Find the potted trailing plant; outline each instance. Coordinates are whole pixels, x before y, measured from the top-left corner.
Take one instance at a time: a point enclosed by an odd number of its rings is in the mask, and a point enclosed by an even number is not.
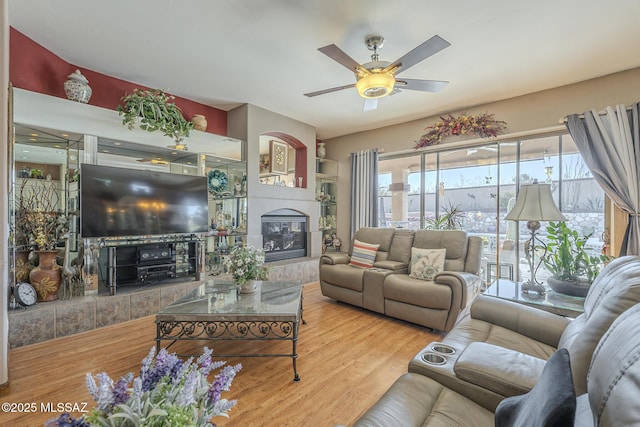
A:
[[[600,271],[602,264],[610,260],[610,257],[603,255],[590,255],[586,249],[586,243],[591,234],[581,236],[578,232],[568,227],[565,222],[549,222],[547,229],[547,252],[542,259],[546,268],[552,275],[547,281],[548,285],[555,291],[565,294],[582,297],[586,295],[591,284]]]
[[[180,143],[184,138],[188,137],[190,132],[193,128],[193,124],[184,118],[181,110],[173,101],[175,97],[157,89],[147,90],[134,89],[132,93],[127,94],[121,98],[123,104],[116,107],[119,114],[123,119],[122,123],[132,130],[138,124],[141,129],[149,132],[160,131],[165,135],[174,139],[176,143]]]

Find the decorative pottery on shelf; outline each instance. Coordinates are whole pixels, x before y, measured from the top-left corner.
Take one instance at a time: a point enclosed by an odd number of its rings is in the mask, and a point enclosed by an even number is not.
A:
[[[192,119],[193,128],[196,130],[202,131],[206,131],[207,127],[207,121],[205,115],[195,114]]]
[[[591,284],[586,282],[565,281],[551,277],[550,276],[547,280],[548,286],[554,291],[561,294],[580,297],[586,297],[589,290]]]
[[[321,159],[324,159],[326,155],[326,152],[325,143],[319,142],[317,148],[317,157]]]
[[[92,94],[92,90],[88,83],[89,83],[85,76],[83,76],[79,70],[77,70],[68,76],[68,80],[64,84],[64,90],[67,97],[70,100],[87,104]]]
[[[34,267],[29,261],[30,250],[22,250],[16,252],[15,269],[15,283],[25,282],[29,282],[29,276],[30,272]]]
[[[243,283],[240,283],[240,293],[243,294],[252,294],[256,292],[257,290],[257,282],[253,280],[250,280]]]
[[[30,283],[34,286],[38,294],[38,301],[52,301],[58,299],[58,292],[61,281],[61,267],[56,263],[57,251],[38,251],[39,261],[39,265],[31,270],[29,274]]]
[[[208,180],[208,189],[211,194],[218,196],[223,196],[232,194],[228,189],[228,179],[227,175],[222,170],[215,169],[208,172],[207,176]]]

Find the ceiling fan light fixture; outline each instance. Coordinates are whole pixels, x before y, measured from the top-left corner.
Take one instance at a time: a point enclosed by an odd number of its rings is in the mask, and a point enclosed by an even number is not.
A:
[[[381,98],[391,93],[394,89],[395,79],[393,75],[386,73],[371,73],[360,78],[356,83],[356,87],[361,97],[366,98]]]

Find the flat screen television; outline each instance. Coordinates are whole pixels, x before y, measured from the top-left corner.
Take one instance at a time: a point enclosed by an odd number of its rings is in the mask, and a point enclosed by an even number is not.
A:
[[[118,237],[200,233],[208,231],[208,194],[206,177],[87,164],[82,164],[80,171],[80,209],[81,237]]]

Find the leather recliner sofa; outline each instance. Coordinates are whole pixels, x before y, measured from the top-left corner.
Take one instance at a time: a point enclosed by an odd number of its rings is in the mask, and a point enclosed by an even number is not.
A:
[[[593,282],[584,302],[584,313],[573,319],[563,317],[517,303],[481,295],[474,300],[467,315],[442,339],[440,343],[453,349],[454,353],[446,356],[446,362],[439,365],[425,362],[423,355],[433,353],[434,342],[428,345],[409,362],[408,371],[433,378],[447,387],[474,400],[492,411],[503,398],[510,396],[525,393],[537,382],[547,359],[559,348],[566,348],[571,356],[571,365],[576,392],[581,395],[587,389],[587,371],[596,345],[612,324],[623,312],[640,302],[640,256],[626,256],[615,259],[606,266]]]
[[[319,276],[322,295],[353,305],[440,331],[448,331],[452,329],[459,317],[479,290],[481,282],[480,274],[482,251],[482,239],[476,236],[468,236],[464,231],[444,230],[398,230],[390,228],[361,228],[356,232],[348,253],[324,253],[319,262]],[[422,280],[410,276],[412,248],[427,249],[446,249],[443,271],[439,272],[433,280]],[[355,240],[379,245],[372,268],[361,268],[350,264]]]
[[[573,391],[572,368],[573,360],[566,349],[561,349],[552,356],[544,369],[540,380],[528,394],[508,398],[502,401],[495,412],[484,407],[472,399],[462,395],[433,379],[416,373],[407,373],[400,377],[380,399],[355,422],[354,427],[469,426],[485,427],[524,426],[594,426],[607,427],[640,425],[640,404],[637,398],[640,393],[640,304],[636,304],[618,316],[596,345],[588,363],[585,394]],[[557,365],[558,360],[562,361],[562,356],[566,357],[567,366]]]

